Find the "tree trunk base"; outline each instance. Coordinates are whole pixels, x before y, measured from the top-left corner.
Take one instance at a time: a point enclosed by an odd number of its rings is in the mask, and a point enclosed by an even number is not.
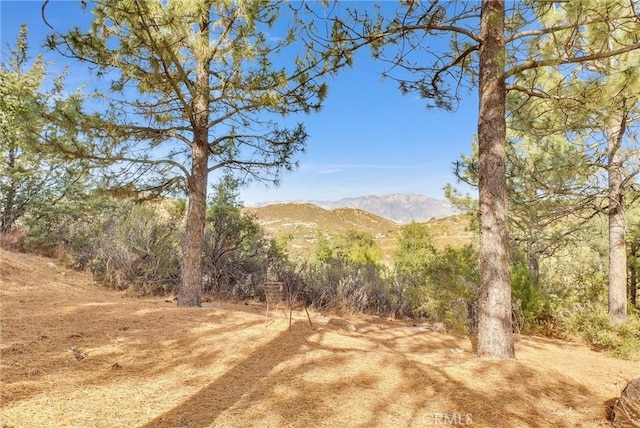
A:
[[[640,377],[629,382],[623,391],[620,398],[617,401],[613,409],[612,420],[612,425],[616,428],[636,428],[640,427]]]

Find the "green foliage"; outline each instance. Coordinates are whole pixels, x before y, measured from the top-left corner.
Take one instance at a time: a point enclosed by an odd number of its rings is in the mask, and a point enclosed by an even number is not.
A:
[[[343,311],[354,313],[372,313],[384,315],[392,314],[396,312],[388,290],[389,279],[385,275],[385,270],[382,266],[372,263],[358,263],[349,259],[344,255],[339,254],[325,261],[310,264],[302,271],[303,281],[305,286],[304,291],[310,303],[317,309],[327,309]]]
[[[73,192],[69,192],[64,198],[54,205],[40,207],[35,215],[25,217],[24,222],[27,228],[27,236],[26,245],[28,249],[52,256],[58,254],[66,256],[68,264],[77,268],[85,268],[95,253],[92,246],[95,239],[99,239],[103,235],[105,226],[113,214],[122,210],[120,202],[104,198],[84,189],[73,188]]]
[[[613,325],[610,320],[605,307],[601,307],[593,311],[578,314],[576,318],[576,331],[598,350],[605,351],[618,358],[629,359],[636,357],[640,354],[640,319],[636,316],[630,316],[625,322]]]
[[[152,202],[137,203],[125,200],[116,200],[80,189],[72,193],[55,205],[40,209],[37,216],[29,216],[24,219],[28,229],[26,245],[29,249],[65,258],[66,263],[77,268],[90,270],[98,281],[118,289],[125,289],[135,294],[164,293],[175,290],[179,284],[184,236],[185,200],[156,200]],[[239,298],[244,298],[258,295],[260,286],[271,273],[287,265],[288,255],[277,241],[266,237],[254,217],[242,213],[237,193],[237,181],[225,176],[219,183],[209,205],[203,256],[204,266],[203,282],[206,291]]]
[[[548,322],[551,317],[549,296],[541,290],[539,284],[535,281],[529,268],[522,261],[517,261],[511,265],[511,270],[512,298],[514,302],[514,311],[518,312],[521,311],[523,316],[523,320],[515,320],[521,322],[518,326],[520,331],[542,331],[546,333],[551,333],[551,331],[544,331],[545,328],[551,328]]]
[[[478,289],[479,279],[476,250],[469,246],[459,248],[448,247],[437,251],[428,266],[426,271],[415,273],[413,277],[406,272],[402,277],[406,281],[408,294],[413,316],[426,319],[445,323],[451,329],[464,332],[474,328],[476,324],[475,313],[475,305]],[[415,281],[418,277],[420,282]]]
[[[141,204],[128,201],[107,199],[84,191],[66,199],[33,217],[27,219],[28,230],[27,241],[28,248],[63,258],[67,264],[79,269],[88,269],[99,282],[118,289],[127,290],[135,294],[146,294],[173,291],[177,285],[180,273],[181,247],[183,238],[181,224],[183,213],[179,202],[167,201]]]
[[[89,263],[89,269],[98,280],[117,289],[125,289],[136,294],[165,293],[176,290],[180,276],[180,270],[182,235],[176,226],[180,220],[158,206],[123,203],[117,213],[111,216],[103,226],[103,233],[95,237],[92,243],[94,254]]]
[[[473,308],[476,297],[478,280],[477,263],[477,254],[471,246],[459,248],[447,247],[441,251],[434,248],[428,227],[424,224],[412,223],[402,228],[393,257],[395,278],[392,293],[405,315],[446,323],[449,328],[460,331],[466,331],[475,324]]]
[[[449,328],[459,331],[466,331],[475,325],[475,315],[473,311],[478,285],[477,254],[471,246],[457,248],[449,247],[439,250],[434,247],[428,227],[424,224],[412,223],[402,228],[393,257],[395,278],[391,292],[404,315],[445,323]]]
[[[637,33],[640,28],[638,20],[624,22],[635,13],[633,4],[588,1],[575,10],[576,4],[568,5],[563,15],[553,8],[540,7],[541,20],[547,23],[554,22],[562,26],[577,18],[587,20],[577,34],[573,31],[561,31],[541,38],[537,47],[546,58],[566,55],[567,46],[583,57],[598,52],[599,60],[569,68],[546,67],[543,73],[532,70],[517,77],[514,84],[532,89],[528,91],[514,91],[509,98],[513,114],[509,117],[519,149],[514,151],[518,156],[520,169],[511,181],[520,183],[520,202],[527,215],[519,224],[525,231],[524,238],[538,245],[537,251],[544,254],[542,246],[558,245],[552,238],[572,239],[575,229],[567,228],[566,217],[578,214],[578,220],[601,214],[607,215],[609,220],[609,308],[611,319],[622,320],[626,317],[625,302],[627,283],[625,239],[626,215],[631,187],[638,170],[637,153],[638,149],[637,126],[640,80],[639,55]],[[565,225],[563,233],[552,225],[559,220]],[[552,216],[541,217],[537,212],[551,213]],[[545,95],[532,98],[532,92]],[[526,235],[526,228],[535,232]]]
[[[603,261],[584,249],[580,252],[573,252],[566,257],[556,258],[554,266],[548,266],[541,276],[539,290],[548,304],[546,317],[538,319],[538,326],[533,325],[532,329],[551,334],[579,338],[590,344],[596,349],[605,351],[618,358],[634,358],[640,350],[640,338],[638,334],[640,323],[638,317],[631,307],[629,321],[616,325],[612,324],[607,313],[607,272],[600,270]],[[606,258],[606,253],[602,258]]]
[[[296,168],[296,155],[304,149],[308,136],[302,123],[283,128],[282,116],[318,111],[326,94],[326,87],[319,77],[326,73],[324,57],[299,44],[300,52],[291,52],[296,34],[294,26],[283,23],[279,30],[285,31],[284,38],[267,36],[285,8],[284,2],[214,2],[201,0],[147,1],[125,1],[97,0],[92,3],[93,18],[89,27],[76,26],[65,34],[55,33],[48,37],[47,45],[65,55],[91,65],[97,76],[111,78],[109,89],[101,94],[106,101],[100,111],[68,122],[81,128],[95,144],[91,150],[77,150],[67,147],[70,156],[100,160],[106,187],[129,193],[143,193],[147,197],[169,194],[187,194],[189,199],[179,300],[179,306],[197,306],[201,304],[203,266],[200,255],[205,251],[206,195],[209,172],[219,171],[236,173],[239,177],[277,183],[281,172]],[[217,266],[218,258],[210,265]]]
[[[319,236],[314,250],[312,262],[306,265],[302,271],[305,295],[316,308],[327,308],[355,313],[364,312],[382,314],[389,314],[394,312],[388,290],[389,279],[385,276],[386,270],[381,263],[382,257],[382,251],[370,234],[365,232],[354,230],[348,230],[331,243],[325,236]]]
[[[207,211],[207,224],[205,232],[204,254],[203,263],[204,291],[239,297],[253,296],[260,282],[266,277],[270,264],[279,262],[286,258],[277,242],[266,237],[255,217],[241,212],[242,204],[239,200],[237,190],[239,185],[238,181],[225,175],[216,186]]]
[[[395,271],[400,275],[413,275],[421,273],[426,273],[433,262],[436,252],[429,229],[426,225],[413,222],[402,227],[400,234],[397,240],[397,245],[392,257]]]
[[[237,170],[241,176],[270,181],[277,180],[280,171],[295,168],[295,157],[303,148],[308,136],[301,123],[284,129],[279,122],[283,115],[318,111],[326,94],[326,86],[317,76],[324,73],[323,57],[296,44],[296,28],[283,22],[280,28],[284,37],[266,37],[287,6],[280,2],[206,2],[202,0],[148,1],[115,2],[106,0],[92,2],[92,21],[90,26],[78,26],[66,33],[52,33],[47,40],[47,45],[65,55],[94,65],[91,70],[99,77],[108,78],[109,90],[102,93],[106,102],[99,114],[83,116],[73,123],[88,133],[92,141],[99,141],[92,151],[78,151],[68,146],[70,156],[100,159],[106,168],[102,171],[109,186],[120,189],[143,190],[150,194],[191,191],[187,181],[194,174],[191,154],[196,153],[207,157],[209,170]],[[204,146],[204,152],[195,149],[199,144]]]
[[[315,246],[314,246],[312,255],[315,262],[320,263],[326,263],[335,257],[335,252],[328,238],[323,234],[318,234]]]
[[[378,264],[382,261],[383,255],[382,249],[379,246],[372,235],[366,232],[353,229],[346,231],[338,237],[334,249],[338,257],[343,257],[355,264]]]
[[[471,219],[470,230],[479,230],[478,219],[478,199],[468,194],[464,195],[450,183],[447,183],[444,188],[444,192],[445,196],[455,208],[464,213],[468,213],[472,215]],[[458,161],[456,164],[456,174],[462,174],[463,172],[458,170],[464,166]],[[477,185],[475,180],[472,185]]]
[[[65,73],[55,77],[51,89],[47,89],[47,67],[41,55],[30,62],[27,40],[27,28],[23,25],[9,59],[0,65],[0,233],[9,233],[26,216],[37,216],[39,211],[46,210],[66,197],[67,193],[85,184],[86,165],[66,159],[63,154],[50,149],[52,145],[65,144],[73,140],[80,148],[84,145],[76,140],[78,129],[64,127],[62,116],[73,118],[79,115],[83,98],[78,93],[67,95],[64,89]]]

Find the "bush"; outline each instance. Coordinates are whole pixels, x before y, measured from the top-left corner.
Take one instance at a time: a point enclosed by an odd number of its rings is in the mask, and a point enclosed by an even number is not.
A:
[[[137,294],[165,293],[175,290],[179,284],[181,259],[182,233],[175,228],[178,220],[158,205],[129,205],[130,210],[120,213],[109,219],[102,235],[95,238],[93,242],[93,255],[87,266],[97,279],[117,289],[126,289]]]
[[[640,319],[632,317],[625,322],[614,326],[608,324],[598,329],[590,329],[589,334],[590,341],[598,350],[602,350],[617,358],[628,359],[638,355],[640,351]]]
[[[384,276],[384,268],[378,264],[364,262],[358,263],[354,262],[341,255],[335,255],[323,262],[317,262],[306,267],[302,273],[305,289],[305,293],[313,306],[319,309],[329,309],[345,311],[351,313],[371,313],[387,315],[394,312],[388,286],[388,281]]]
[[[550,296],[541,289],[540,284],[535,282],[527,267],[522,262],[517,262],[512,265],[510,270],[511,276],[512,294],[513,300],[514,316],[518,330],[524,332],[539,332],[545,334],[552,334],[556,328],[556,323],[551,311],[550,302]]]
[[[26,232],[24,229],[14,229],[7,233],[0,233],[0,248],[9,250],[22,252],[25,248]]]
[[[386,269],[382,264],[382,251],[371,234],[355,230],[347,230],[333,242],[320,235],[313,253],[313,260],[301,270],[304,284],[304,293],[315,308],[336,310],[354,313],[394,314],[397,309],[391,296],[390,278]]]
[[[241,299],[263,297],[262,285],[267,279],[274,280],[280,275],[282,270],[289,266],[288,256],[282,244],[266,236],[255,215],[242,213],[242,205],[238,194],[239,182],[231,176],[223,176],[215,186],[207,210],[203,262],[203,277],[204,291],[224,298]]]
[[[398,295],[406,296],[407,305],[403,306],[404,310],[409,309],[411,317],[436,322],[442,322],[450,329],[456,331],[467,332],[475,328],[476,322],[474,309],[477,296],[479,281],[479,276],[477,268],[477,254],[471,246],[459,248],[448,247],[442,250],[431,249],[429,258],[420,264],[413,264],[413,269],[408,269],[408,264],[404,264],[402,271],[396,273],[396,281],[399,285],[397,290],[403,290]]]
[[[87,195],[83,200],[67,200],[41,213],[39,217],[28,219],[28,230],[27,245],[41,253],[62,258],[67,265],[79,269],[88,269],[100,281],[117,289],[132,291],[136,294],[159,293],[173,290],[179,282],[182,239],[182,232],[179,224],[182,213],[179,202],[159,202],[139,204],[128,201],[114,200]]]
[[[599,273],[584,276],[587,281],[563,295],[551,300],[552,311],[559,321],[561,329],[569,335],[581,338],[598,350],[606,352],[615,357],[626,359],[632,358],[640,352],[640,318],[634,309],[630,307],[629,318],[625,322],[613,325],[610,320],[607,311],[606,299],[603,303],[603,295],[606,296],[606,279]]]
[[[28,229],[26,244],[28,250],[52,257],[60,257],[68,266],[78,269],[85,269],[95,254],[95,241],[101,239],[105,229],[115,216],[121,215],[124,208],[124,201],[114,201],[88,194],[83,194],[73,198],[66,199],[55,205],[42,210],[37,217],[25,217],[25,223]]]
[[[468,331],[474,329],[476,323],[474,307],[479,283],[478,267],[478,254],[472,246],[457,248],[450,247],[440,250],[435,247],[428,227],[424,224],[412,223],[403,227],[393,256],[395,277],[393,291],[397,306],[405,315],[434,322],[442,322],[450,329],[458,331]]]

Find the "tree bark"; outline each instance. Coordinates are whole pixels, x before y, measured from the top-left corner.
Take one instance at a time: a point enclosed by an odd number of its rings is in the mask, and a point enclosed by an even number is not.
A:
[[[629,290],[628,290],[631,303],[634,307],[637,307],[637,271],[635,263],[635,259],[629,266]]]
[[[506,97],[504,76],[505,56],[504,21],[505,9],[503,0],[483,0],[481,16],[480,73],[479,77],[480,95],[478,130],[479,166],[480,257],[480,293],[478,303],[478,336],[477,353],[479,357],[506,358],[515,358],[513,339],[512,320],[511,288],[509,270],[509,251],[507,213],[506,149],[506,132],[505,111]]]
[[[540,271],[540,257],[537,249],[535,243],[530,242],[528,246],[527,253],[528,271],[533,282],[537,285],[539,283]],[[530,236],[534,236],[531,233]]]
[[[15,198],[17,191],[17,185],[12,175],[8,180],[9,184],[4,200],[2,202],[2,215],[0,219],[0,234],[6,234],[12,231],[16,218]],[[11,172],[15,168],[16,154],[16,148],[12,145],[9,150],[7,160],[7,166]]]
[[[188,180],[189,199],[186,223],[186,233],[184,246],[181,276],[181,284],[178,295],[178,306],[201,306],[202,284],[202,266],[205,224],[206,220],[206,193],[208,178],[208,146],[195,142],[192,147],[192,174]]]
[[[206,201],[208,178],[209,144],[208,140],[209,130],[209,108],[210,104],[209,71],[211,60],[207,49],[194,49],[193,53],[196,60],[196,92],[193,98],[192,120],[194,132],[194,140],[191,145],[192,159],[191,175],[187,180],[189,195],[189,200],[186,223],[186,229],[181,276],[181,283],[178,295],[178,306],[201,306],[203,271],[203,256],[206,214]],[[204,47],[209,43],[209,8],[204,8],[202,12],[199,35]]]
[[[609,223],[609,279],[608,310],[611,321],[615,323],[625,321],[627,317],[627,256],[625,239],[626,235],[626,226],[624,209],[622,161],[619,152],[620,143],[625,129],[624,119],[620,119],[612,128],[608,138],[608,163],[609,209],[608,213]]]

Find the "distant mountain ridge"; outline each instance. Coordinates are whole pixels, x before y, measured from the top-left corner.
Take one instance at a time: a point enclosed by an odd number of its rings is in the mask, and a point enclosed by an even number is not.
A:
[[[341,199],[337,201],[323,201],[311,202],[325,209],[348,208],[355,208],[363,210],[398,223],[405,224],[412,221],[421,222],[427,221],[433,218],[439,218],[446,217],[459,213],[448,200],[432,198],[419,194],[398,194],[376,195],[371,195],[359,197]]]
[[[441,218],[451,216],[459,213],[448,200],[428,197],[420,194],[412,194],[397,193],[384,195],[370,195],[358,197],[346,198],[335,201],[302,201],[297,203],[309,203],[327,210],[332,210],[342,208],[353,208],[362,210],[397,223],[404,224],[414,221],[419,222],[424,222],[434,218]],[[272,204],[260,204],[257,206],[266,206]]]

